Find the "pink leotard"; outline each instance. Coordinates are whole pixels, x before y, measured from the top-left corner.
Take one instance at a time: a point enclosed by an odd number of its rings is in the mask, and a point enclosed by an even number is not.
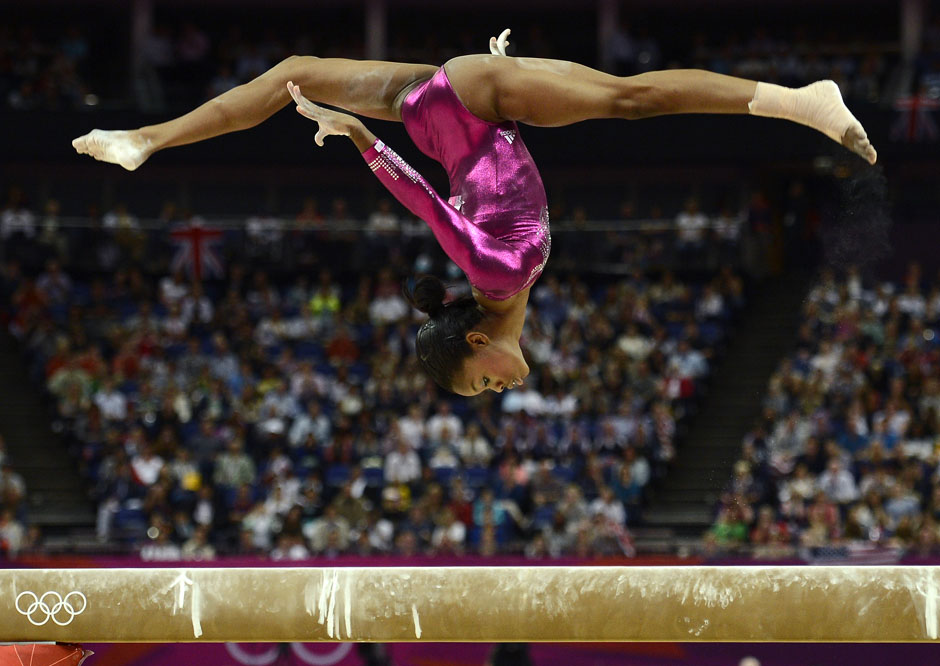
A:
[[[420,150],[442,164],[448,173],[451,191],[450,201],[444,201],[416,171],[379,139],[362,156],[389,191],[414,214],[428,223],[444,251],[466,274],[471,284],[489,299],[504,300],[530,286],[541,273],[548,258],[551,246],[546,195],[537,167],[522,140],[515,122],[492,123],[479,119],[466,109],[455,93],[442,66],[433,77],[410,92],[402,104],[401,113],[406,130]]]

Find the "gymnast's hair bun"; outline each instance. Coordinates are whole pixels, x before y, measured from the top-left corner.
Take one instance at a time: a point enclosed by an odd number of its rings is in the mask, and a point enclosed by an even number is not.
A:
[[[446,296],[446,290],[444,285],[437,277],[425,275],[420,277],[407,280],[403,290],[406,298],[414,307],[433,318],[444,312],[444,300]]]

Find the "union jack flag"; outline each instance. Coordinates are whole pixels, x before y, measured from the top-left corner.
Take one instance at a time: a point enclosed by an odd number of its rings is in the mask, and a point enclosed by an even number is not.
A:
[[[212,245],[222,240],[223,232],[218,229],[204,227],[200,221],[193,221],[186,225],[170,230],[170,236],[178,248],[171,265],[174,271],[184,268],[189,275],[197,281],[201,281],[204,276],[224,277],[224,266]]]
[[[932,141],[938,138],[938,129],[932,113],[940,107],[940,102],[923,95],[896,99],[894,107],[899,114],[891,130],[891,138],[896,141],[914,142],[919,141]]]

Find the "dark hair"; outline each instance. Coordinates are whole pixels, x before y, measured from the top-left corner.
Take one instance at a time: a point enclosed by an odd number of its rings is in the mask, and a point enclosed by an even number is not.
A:
[[[404,296],[413,306],[429,315],[429,320],[419,328],[416,337],[416,351],[421,364],[436,383],[452,392],[455,375],[462,368],[464,360],[471,355],[472,350],[465,336],[484,316],[473,297],[464,297],[445,304],[446,288],[437,277],[426,275],[407,280],[403,288]]]

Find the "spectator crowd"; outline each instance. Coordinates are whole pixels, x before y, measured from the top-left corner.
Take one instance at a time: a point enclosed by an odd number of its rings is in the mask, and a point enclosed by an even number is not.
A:
[[[16,557],[19,553],[35,542],[35,533],[31,534],[26,525],[25,501],[26,489],[23,477],[15,469],[9,457],[5,440],[0,433],[0,559]]]
[[[669,272],[612,278],[545,275],[534,287],[522,342],[533,371],[523,389],[466,400],[439,391],[419,369],[412,346],[420,315],[401,298],[401,275],[388,268],[361,274],[334,274],[328,269],[276,280],[250,263],[229,265],[226,278],[193,282],[180,270],[151,275],[130,267],[106,272],[73,272],[53,256],[36,269],[7,254],[0,267],[0,315],[29,358],[33,378],[54,406],[53,423],[61,431],[98,507],[97,532],[101,542],[139,549],[147,559],[208,558],[218,553],[262,554],[285,559],[353,553],[523,553],[532,557],[631,553],[630,524],[635,522],[651,482],[664,473],[676,452],[676,436],[706,388],[711,365],[744,298],[743,282],[730,268],[687,282]],[[452,291],[468,289],[461,280]]]
[[[911,264],[902,282],[868,282],[853,268],[840,277],[826,270],[808,295],[795,349],[781,363],[769,381],[761,417],[744,437],[741,454],[718,508],[716,522],[706,538],[710,546],[721,550],[751,546],[758,556],[799,552],[862,552],[880,547],[934,556],[940,549],[940,348],[937,334],[940,323],[940,282],[927,280],[918,264]]]
[[[364,25],[357,8],[322,8],[318,19],[297,15],[286,20],[281,14],[249,8],[222,18],[188,11],[184,14],[163,9],[148,20],[149,29],[127,42],[134,55],[113,53],[126,42],[112,40],[113,31],[129,24],[128,18],[118,10],[105,12],[99,25],[77,18],[50,27],[26,18],[0,23],[0,94],[6,107],[18,109],[69,108],[134,100],[137,107],[150,111],[182,108],[219,94],[253,78],[292,54],[312,54],[324,57],[365,58],[364,39],[357,31],[338,33],[321,30],[323,24]],[[884,33],[884,23],[870,17],[853,30],[842,33],[826,18],[824,29],[807,20],[779,22],[772,27],[757,25],[743,33],[693,17],[689,21],[698,28],[677,31],[673,17],[654,14],[646,18],[632,16],[614,31],[600,49],[595,47],[593,18],[579,13],[577,19],[561,13],[544,14],[513,36],[524,55],[575,60],[625,76],[665,68],[693,67],[789,85],[802,85],[825,77],[836,80],[847,97],[874,102],[883,101],[897,52],[895,31]],[[434,16],[413,16],[410,10],[403,8],[389,14],[387,60],[441,64],[454,56],[484,51],[491,26],[478,25],[467,17],[466,25],[442,39]],[[936,23],[925,29],[925,48],[919,69],[923,84],[929,87],[936,77]],[[126,62],[131,70],[117,76],[113,61]],[[113,80],[133,81],[132,90],[113,86]],[[572,40],[571,30],[585,31],[591,38]],[[599,50],[603,54],[600,62],[592,62]]]

